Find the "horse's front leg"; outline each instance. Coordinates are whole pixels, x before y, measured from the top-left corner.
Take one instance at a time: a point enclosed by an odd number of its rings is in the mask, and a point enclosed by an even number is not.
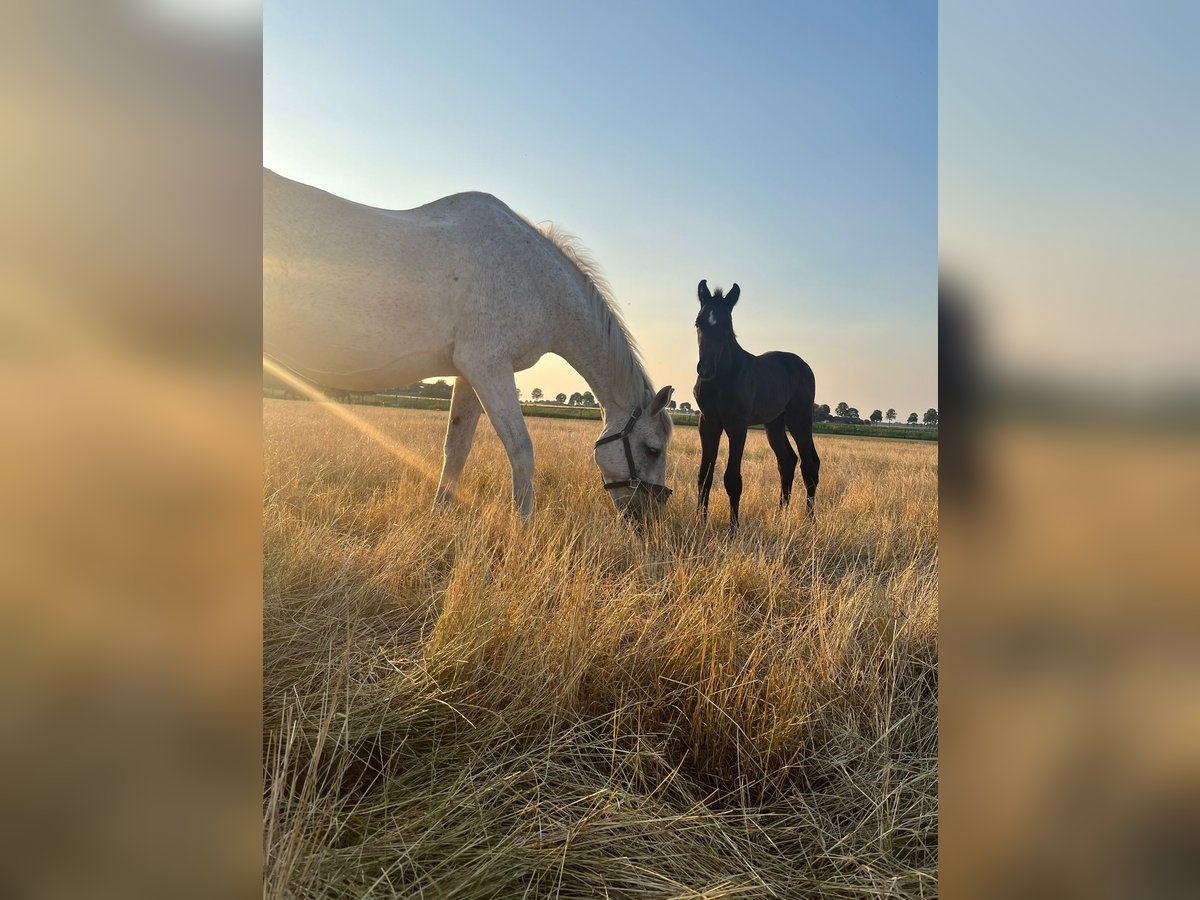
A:
[[[471,370],[469,364],[465,365],[455,356],[456,367],[466,372],[482,406],[506,450],[512,473],[513,500],[524,521],[531,519],[534,511],[532,480],[534,468],[534,456],[532,442],[528,433],[517,395],[514,374],[510,369],[493,367],[476,372]]]
[[[473,439],[482,409],[478,396],[468,380],[461,376],[456,378],[444,446],[444,463],[434,503],[441,505],[449,504],[454,498],[456,487],[473,443]]]
[[[718,421],[701,413],[699,428],[702,453],[697,482],[698,488],[698,504],[697,511],[701,518],[706,518],[722,430]]]
[[[730,531],[736,531],[739,523],[739,505],[742,489],[741,463],[747,432],[746,426],[726,426],[725,430],[729,440],[728,462],[724,475],[724,484],[730,500]]]

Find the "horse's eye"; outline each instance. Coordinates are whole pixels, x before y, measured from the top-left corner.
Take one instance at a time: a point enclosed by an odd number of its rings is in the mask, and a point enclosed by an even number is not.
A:
[[[653,456],[657,456],[661,454],[662,449],[657,447],[647,446],[646,449],[649,455]]]

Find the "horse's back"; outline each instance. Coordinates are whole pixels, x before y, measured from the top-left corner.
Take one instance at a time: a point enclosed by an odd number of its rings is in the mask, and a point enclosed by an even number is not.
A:
[[[785,351],[771,351],[760,355],[758,359],[768,364],[782,372],[794,391],[806,392],[810,394],[815,393],[815,376],[810,366],[798,355]]]
[[[392,210],[366,206],[263,170],[263,310],[264,352],[321,384],[358,389],[388,387],[425,377],[456,374],[453,363],[455,339],[487,317],[486,295],[500,280],[522,277],[513,265],[527,264],[536,240],[534,230],[497,197],[477,191],[454,194],[408,210]]]
[[[491,194],[475,191],[456,193],[410,209],[383,209],[352,201],[322,190],[290,180],[264,169],[263,188],[264,257],[282,253],[290,256],[336,258],[371,263],[385,269],[432,245],[443,251],[452,251],[457,245],[478,246],[483,233],[492,238],[521,231],[522,221],[507,205]]]

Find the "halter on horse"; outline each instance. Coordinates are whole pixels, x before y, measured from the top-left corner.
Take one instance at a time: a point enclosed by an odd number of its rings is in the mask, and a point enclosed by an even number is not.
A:
[[[644,489],[650,494],[651,498],[665,501],[673,491],[664,485],[644,480],[639,477],[628,437],[642,413],[642,408],[638,407],[634,411],[621,431],[601,438],[593,446],[598,447],[617,440],[622,441],[630,476],[628,480],[604,483],[604,489],[611,490],[626,487],[632,488],[635,492]]]

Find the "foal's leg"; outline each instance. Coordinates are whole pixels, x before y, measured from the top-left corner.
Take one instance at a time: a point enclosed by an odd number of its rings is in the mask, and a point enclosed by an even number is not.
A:
[[[702,454],[698,478],[698,512],[702,518],[706,518],[721,434],[721,425],[711,417],[701,414],[699,424]]]
[[[789,504],[798,457],[794,451],[786,434],[784,416],[780,416],[766,424],[766,431],[769,443],[776,457],[781,483],[780,506],[785,507]]]
[[[802,411],[795,414],[788,413],[787,424],[800,452],[800,466],[807,493],[806,511],[809,516],[813,516],[815,495],[819,481],[820,459],[814,444],[812,430],[811,403],[806,404],[807,415]]]
[[[741,465],[747,430],[746,426],[728,427],[725,428],[729,439],[729,449],[727,465],[724,475],[724,484],[730,499],[730,528],[732,532],[737,529],[739,518],[739,505],[742,487]]]
[[[467,371],[470,382],[490,421],[506,450],[512,473],[513,498],[523,520],[530,520],[534,510],[532,484],[534,465],[533,446],[526,427],[519,403],[513,371],[508,368],[494,367],[477,372],[462,364],[456,356],[456,366]]]
[[[467,379],[460,376],[455,382],[444,446],[444,463],[435,499],[437,504],[448,504],[453,500],[458,481],[471,448],[482,407],[473,387]]]

